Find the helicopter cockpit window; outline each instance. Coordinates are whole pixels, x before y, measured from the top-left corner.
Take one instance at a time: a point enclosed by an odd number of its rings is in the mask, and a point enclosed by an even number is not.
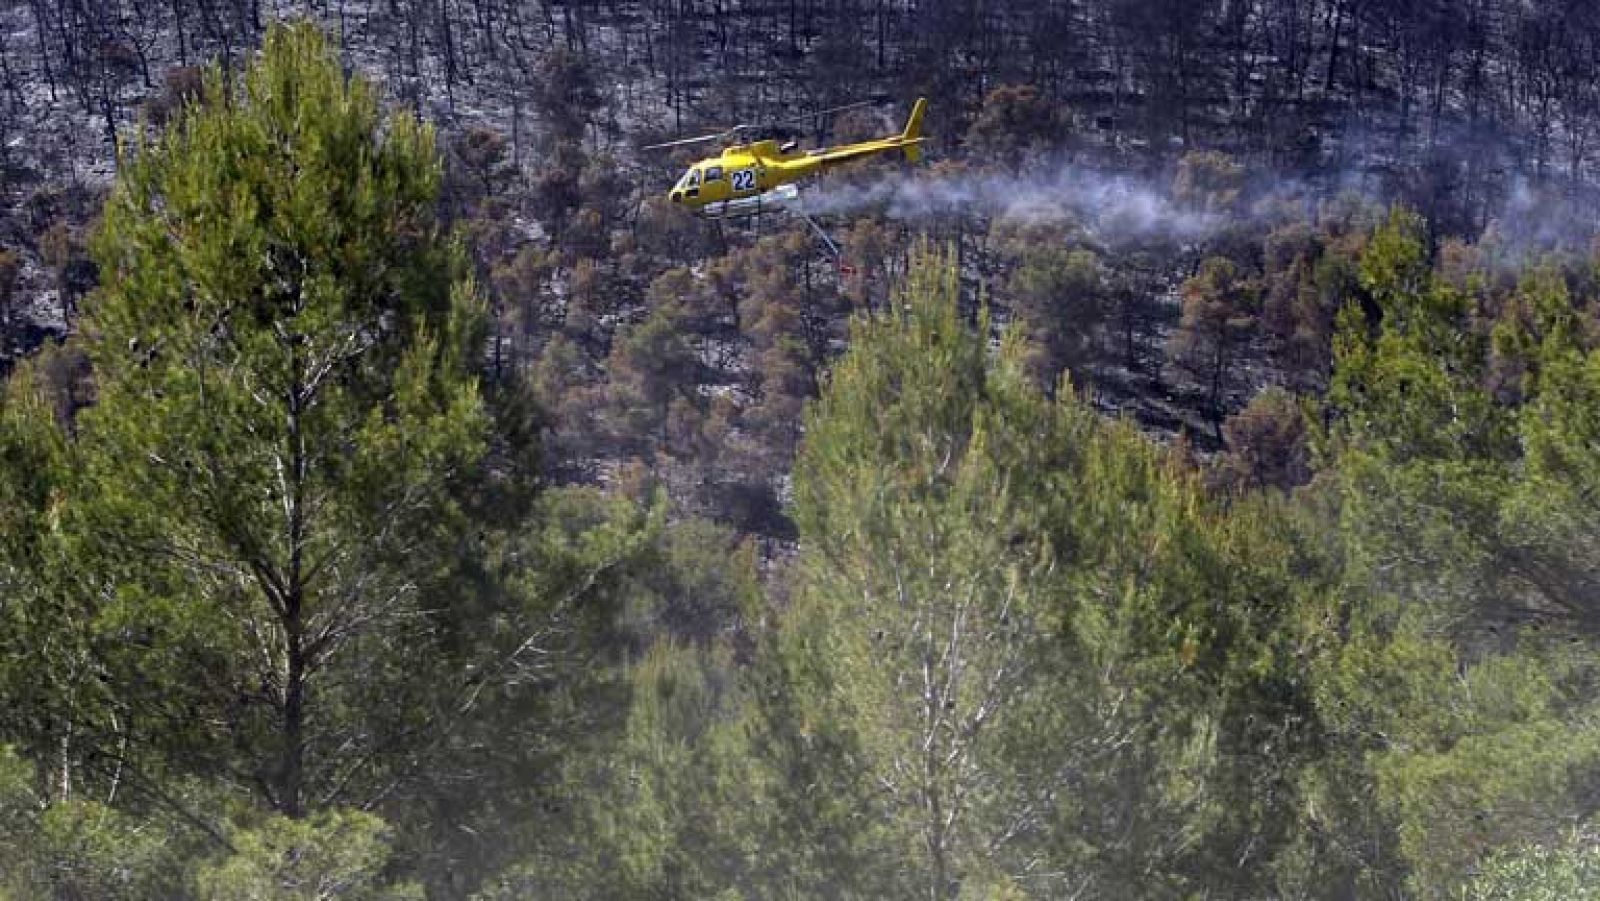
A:
[[[720,181],[723,177],[723,168],[720,166],[711,166],[706,171],[705,178],[706,182]]]
[[[696,169],[692,169],[686,174],[684,185],[688,188],[695,188],[699,186],[700,182],[700,170]]]

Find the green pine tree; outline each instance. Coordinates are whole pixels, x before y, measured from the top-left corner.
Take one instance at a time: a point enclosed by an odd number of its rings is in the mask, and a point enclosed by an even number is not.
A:
[[[1273,640],[1290,611],[1295,559],[1271,510],[1232,519],[1206,507],[1196,473],[1125,425],[1106,425],[1064,385],[1052,401],[1027,376],[1025,343],[1012,336],[991,356],[986,320],[964,322],[955,270],[948,260],[916,256],[910,280],[888,311],[857,322],[851,345],[812,411],[794,482],[801,549],[795,598],[776,629],[779,710],[770,745],[796,749],[779,761],[828,754],[828,763],[791,799],[874,853],[892,875],[879,893],[933,899],[1022,892],[1044,898],[1084,891],[1134,897],[1225,885],[1244,895],[1271,880],[1267,866],[1240,871],[1240,854],[1267,861],[1285,842],[1298,752],[1284,752],[1303,741],[1305,696],[1290,679],[1297,664]]]
[[[483,315],[462,256],[433,216],[441,175],[432,130],[407,115],[383,115],[370,85],[348,77],[314,27],[275,27],[260,58],[234,79],[211,71],[202,94],[161,138],[124,148],[122,172],[93,244],[104,285],[87,306],[83,340],[94,366],[98,399],[77,423],[80,470],[64,512],[108,679],[163,767],[229,780],[291,818],[329,804],[365,802],[404,774],[393,768],[416,743],[420,666],[450,596],[437,594],[466,526],[463,499],[484,459],[492,423],[477,382]]]
[[[1429,268],[1420,220],[1399,211],[1378,229],[1361,262],[1362,281],[1382,318],[1370,321],[1352,306],[1341,315],[1331,398],[1336,419],[1326,448],[1335,477],[1325,484],[1336,518],[1342,582],[1317,628],[1323,649],[1313,670],[1318,709],[1330,732],[1328,760],[1320,777],[1324,830],[1351,838],[1340,852],[1378,885],[1406,881],[1417,897],[1458,897],[1478,864],[1509,847],[1556,839],[1569,822],[1589,814],[1585,788],[1600,772],[1600,743],[1591,688],[1600,670],[1594,642],[1592,501],[1593,358],[1577,339],[1573,303],[1560,279],[1536,271],[1520,286],[1516,306],[1533,312],[1527,323],[1502,322],[1493,337],[1473,321],[1467,295]],[[1505,403],[1492,392],[1491,355],[1511,348],[1529,363],[1528,379]]]

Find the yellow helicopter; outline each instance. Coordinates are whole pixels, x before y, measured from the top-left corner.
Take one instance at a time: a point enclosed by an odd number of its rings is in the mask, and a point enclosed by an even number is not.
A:
[[[795,182],[841,162],[892,151],[901,151],[911,163],[921,159],[921,126],[926,107],[926,98],[918,98],[902,133],[864,142],[807,151],[799,149],[797,141],[761,140],[727,146],[719,155],[695,162],[669,191],[669,200],[707,218],[723,218],[750,215],[772,208],[794,207],[800,195]],[[734,138],[754,127],[741,124],[714,134],[651,145],[642,149],[652,150]],[[824,113],[866,105],[854,104]]]

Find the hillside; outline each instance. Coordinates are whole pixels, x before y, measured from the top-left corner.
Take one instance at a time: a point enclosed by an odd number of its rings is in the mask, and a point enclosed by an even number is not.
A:
[[[847,311],[882,299],[895,269],[891,252],[919,231],[959,244],[966,279],[984,290],[1001,324],[1023,316],[1049,352],[1042,379],[1068,366],[1106,412],[1126,412],[1155,431],[1219,448],[1219,422],[1270,383],[1318,391],[1332,311],[1310,324],[1256,311],[1231,335],[1224,364],[1186,367],[1173,351],[1182,316],[1179,286],[1207,255],[1233,256],[1246,277],[1267,278],[1268,234],[1300,220],[1321,229],[1319,205],[1406,202],[1426,215],[1433,241],[1484,234],[1517,247],[1586,246],[1596,107],[1588,7],[1530,9],[1519,3],[1390,5],[1292,0],[1251,4],[1134,2],[673,4],[626,3],[230,4],[177,0],[146,4],[17,3],[4,11],[0,138],[6,174],[0,241],[12,257],[5,343],[12,359],[66,328],[95,277],[84,250],[87,225],[113,172],[112,135],[163,122],[199,84],[196,66],[245,60],[269,21],[307,15],[337,34],[342,59],[380,85],[389,102],[413,107],[440,126],[451,172],[450,215],[466,222],[497,312],[496,366],[566,368],[548,377],[611,394],[618,328],[649,318],[651,285],[674,268],[689,267],[701,292],[723,295],[733,314],[700,313],[700,360],[685,377],[700,406],[727,398],[726,419],[760,419],[765,365],[802,370],[788,380],[801,398],[840,345]],[[811,194],[826,227],[846,248],[840,269],[793,219],[706,226],[665,215],[658,198],[694,151],[639,153],[639,145],[720,125],[781,119],[874,97],[875,108],[797,122],[813,144],[892,131],[914,96],[931,97],[932,165],[916,175],[872,169]],[[1101,300],[1080,311],[1025,297],[1015,274],[1051,229],[1092,254]],[[746,304],[740,265],[792,270],[773,291],[793,295],[797,352],[775,361]],[[593,422],[564,424],[591,475],[655,447],[625,451]],[[760,435],[750,454],[775,457],[753,490],[786,469],[786,439]],[[761,235],[785,236],[760,263],[739,263]],[[543,352],[557,334],[577,348],[559,362]],[[1183,175],[1177,165],[1186,158],[1212,174]]]
[[[1600,243],[1595,222],[1600,15],[1586,3],[1153,0],[649,0],[645,2],[32,0],[0,9],[0,900],[467,899],[1416,899],[1510,901],[1600,897],[1600,516]],[[778,136],[748,182],[813,148],[900,133],[914,98],[929,98],[923,161],[894,150],[808,176],[792,209],[721,221],[691,216],[684,196],[717,141],[652,150],[652,143],[725,132]]]

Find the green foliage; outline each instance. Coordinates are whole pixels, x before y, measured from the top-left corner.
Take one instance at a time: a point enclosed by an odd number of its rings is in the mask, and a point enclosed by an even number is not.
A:
[[[16,497],[24,539],[6,548],[26,558],[4,570],[31,594],[22,660],[61,681],[39,692],[37,709],[58,731],[62,802],[79,779],[112,779],[106,761],[119,761],[145,790],[174,774],[237,779],[267,804],[293,815],[392,782],[435,688],[420,666],[449,606],[438,592],[459,564],[471,496],[495,426],[475,378],[483,317],[459,251],[433,220],[440,171],[431,131],[408,116],[383,117],[371,87],[346,76],[316,30],[304,26],[273,29],[259,62],[233,81],[211,71],[202,94],[157,141],[131,146],[92,246],[105,283],[88,304],[80,339],[94,368],[96,403],[77,417],[69,444],[51,420],[32,381],[16,382],[6,408],[7,497]]]
[[[42,804],[36,796],[34,768],[9,745],[0,745],[0,898],[8,901],[31,886],[35,877],[33,866],[36,820]]]
[[[93,654],[93,633],[81,619],[83,606],[64,527],[65,512],[73,493],[77,455],[68,434],[57,418],[56,400],[46,378],[44,354],[13,372],[0,395],[0,536],[0,641],[0,736],[37,758],[54,760],[55,766],[37,800],[38,808],[75,799],[80,780],[93,775],[79,767],[83,746],[73,732],[86,733],[88,742],[103,730],[117,733],[120,722],[104,681],[92,677],[101,673]],[[18,830],[38,829],[38,819],[26,817],[12,821]]]
[[[595,809],[595,835],[610,851],[615,871],[590,883],[596,897],[707,897],[749,878],[749,861],[771,853],[761,845],[772,837],[760,827],[760,809],[770,802],[762,797],[738,722],[738,684],[730,678],[731,660],[726,651],[698,652],[666,641],[654,645],[632,671],[632,703],[617,752],[607,763],[606,773],[618,788],[614,803]]]
[[[1180,890],[1193,879],[1226,878],[1228,849],[1280,843],[1288,811],[1272,802],[1248,810],[1230,809],[1224,799],[1249,779],[1285,780],[1296,754],[1279,751],[1268,768],[1255,755],[1274,741],[1300,742],[1292,667],[1270,644],[1291,559],[1266,512],[1232,523],[1207,513],[1195,478],[1129,428],[1103,425],[1066,390],[1052,403],[1020,371],[1021,343],[1009,339],[997,360],[987,353],[983,317],[976,331],[961,320],[958,285],[950,263],[922,255],[894,306],[862,321],[810,418],[794,486],[803,547],[796,596],[776,635],[785,716],[799,731],[773,739],[836,755],[810,791],[815,818],[839,817],[837,797],[851,799],[849,818],[830,820],[894,870],[895,896],[952,897],[981,885],[1008,885],[1047,897],[1088,889],[1128,895]]]
[[[173,837],[135,817],[104,804],[82,799],[48,802],[35,769],[9,746],[0,745],[0,897],[35,898],[92,898],[109,897],[143,899],[180,897],[186,859],[195,850],[191,843]]]
[[[1360,434],[1364,446],[1400,460],[1408,458],[1492,462],[1512,454],[1508,418],[1481,389],[1488,345],[1471,327],[1462,295],[1450,286],[1434,279],[1427,263],[1419,219],[1398,210],[1376,232],[1360,262],[1362,287],[1376,300],[1378,321],[1368,321],[1359,307],[1349,306],[1340,314],[1341,330],[1335,341],[1335,373],[1329,399],[1348,419],[1348,430]]]
[[[1062,369],[1069,369],[1080,379],[1091,372],[1098,359],[1094,352],[1097,332],[1106,319],[1107,291],[1098,258],[1088,250],[1069,250],[1051,243],[1041,247],[1030,247],[1013,273],[1008,286],[1031,337],[1041,351],[1036,370],[1044,383],[1053,384]]]
[[[682,641],[709,642],[742,623],[757,621],[763,614],[763,598],[758,572],[758,551],[753,541],[742,539],[725,528],[704,521],[689,520],[667,527],[631,570],[629,582],[623,590],[627,602],[621,625],[641,637],[674,637]]]
[[[616,425],[617,440],[625,440],[625,436],[664,436],[670,405],[677,398],[694,396],[693,388],[699,368],[699,360],[683,333],[684,311],[673,305],[657,307],[646,320],[621,331],[613,347],[610,362],[618,421]]]
[[[1594,728],[1593,686],[1600,675],[1588,605],[1593,539],[1587,528],[1591,443],[1567,444],[1594,416],[1585,382],[1589,357],[1575,339],[1573,308],[1559,282],[1539,275],[1524,282],[1517,303],[1529,315],[1501,321],[1493,342],[1527,356],[1530,376],[1511,407],[1491,393],[1489,338],[1473,324],[1462,289],[1431,274],[1417,219],[1398,212],[1375,235],[1361,262],[1363,284],[1380,308],[1381,320],[1368,322],[1352,307],[1343,315],[1331,398],[1340,417],[1332,431],[1343,584],[1330,616],[1316,676],[1319,710],[1352,763],[1367,772],[1345,784],[1377,803],[1343,802],[1347,821],[1334,830],[1378,836],[1378,848],[1365,854],[1375,878],[1405,876],[1419,897],[1455,897],[1474,867],[1498,848],[1555,838],[1570,819],[1588,813],[1581,797],[1600,768],[1600,735]]]
[[[463,897],[489,877],[531,857],[540,873],[573,863],[578,842],[589,837],[575,823],[586,796],[566,781],[567,767],[608,757],[626,713],[625,663],[637,637],[630,617],[636,584],[670,582],[657,570],[666,510],[661,503],[641,504],[588,489],[560,488],[542,492],[519,528],[486,533],[474,566],[457,577],[460,591],[432,662],[399,657],[397,663],[436,672],[448,666],[462,675],[441,681],[432,719],[423,722],[416,740],[425,779],[418,781],[390,819],[397,832],[395,870],[425,881],[430,896]],[[540,896],[535,889],[520,889],[512,897]]]
[[[647,207],[639,237],[623,233],[615,167],[581,149],[598,111],[593,74],[574,52],[545,54],[533,102],[552,139],[533,210],[559,240],[502,260],[495,281],[542,355],[529,383],[480,383],[486,323],[463,250],[437,220],[442,173],[432,131],[406,115],[388,116],[310,27],[274,28],[261,58],[231,79],[214,70],[185,92],[164,135],[135,138],[92,244],[101,281],[71,342],[18,367],[0,400],[0,898],[665,898],[1384,897],[1514,899],[1590,897],[1600,874],[1589,822],[1600,766],[1600,521],[1600,371],[1592,264],[1515,262],[1504,247],[1431,246],[1426,222],[1401,210],[1372,225],[1360,211],[1275,230],[1260,254],[1223,234],[1190,273],[1169,350],[1205,387],[1229,451],[1202,470],[1182,440],[1167,449],[1082,403],[1061,371],[1093,375],[1102,343],[1120,339],[1130,374],[1174,246],[1130,228],[1138,248],[1101,247],[1068,225],[997,226],[1016,329],[996,337],[986,304],[963,296],[964,260],[899,245],[899,228],[863,223],[847,239],[866,274],[852,283],[817,271],[806,232],[770,236],[711,265],[654,278],[645,317],[626,315],[659,250],[686,254],[715,237]],[[1037,90],[997,88],[971,128],[970,145],[1017,167],[1059,136],[1061,120]],[[697,499],[748,488],[752,521],[774,519],[787,487],[799,543],[763,545],[669,506],[663,488],[690,484]],[[1178,163],[1177,199],[1206,216],[1237,209],[1244,172],[1227,157],[1199,152]],[[1329,389],[1326,405],[1273,388],[1222,424],[1243,355],[1265,346],[1287,364],[1296,390]],[[505,139],[479,131],[452,146],[481,200],[507,179]],[[92,283],[79,232],[52,213],[40,248],[65,288]],[[861,305],[846,353],[822,376],[846,293]],[[534,465],[547,455],[606,488],[548,487]],[[703,391],[710,367],[734,390]],[[1126,250],[1143,274],[1111,265]],[[597,457],[645,455],[614,469]]]
[[[26,365],[5,382],[0,398],[0,532],[10,537],[0,547],[8,565],[0,573],[15,573],[40,552],[40,540],[49,531],[69,459],[68,438],[56,421],[48,390],[36,368]]]
[[[1557,845],[1533,845],[1497,853],[1485,862],[1465,894],[1467,901],[1590,901],[1600,897],[1600,847],[1595,844],[1592,831],[1576,830]]]
[[[793,659],[795,691],[815,729],[845,730],[867,768],[861,781],[878,787],[859,802],[888,828],[886,853],[901,861],[903,889],[946,898],[958,867],[989,864],[974,852],[1000,833],[984,808],[1007,794],[987,759],[1009,712],[1009,699],[1027,690],[1028,660],[1043,631],[1033,625],[1046,615],[1034,593],[1050,563],[1049,547],[1028,539],[1026,512],[991,452],[1008,448],[1010,425],[994,399],[983,339],[960,320],[955,269],[941,262],[923,261],[889,314],[860,323],[852,352],[840,363],[812,417],[796,476],[797,515],[805,546],[798,600],[785,622],[780,648]]]
[[[664,528],[659,521],[629,544],[631,552],[616,561],[601,595],[613,598],[619,609],[617,624],[625,656],[609,672],[620,697],[589,696],[586,700],[587,734],[570,739],[584,750],[554,762],[562,777],[545,802],[565,812],[554,817],[561,827],[530,832],[521,861],[506,868],[479,891],[482,898],[516,898],[545,895],[580,898],[711,897],[726,886],[751,878],[752,860],[767,852],[761,782],[755,778],[741,710],[745,692],[735,671],[733,646],[742,617],[760,614],[754,556],[723,529],[691,521]],[[619,709],[616,721],[595,716],[600,703]]]
[[[233,851],[223,859],[202,868],[197,876],[199,901],[298,901],[302,899],[350,899],[354,901],[420,901],[424,896],[419,886],[392,882],[383,875],[392,855],[386,826],[380,818],[360,811],[325,810],[300,821],[274,815],[255,828],[235,831],[229,840]]]

